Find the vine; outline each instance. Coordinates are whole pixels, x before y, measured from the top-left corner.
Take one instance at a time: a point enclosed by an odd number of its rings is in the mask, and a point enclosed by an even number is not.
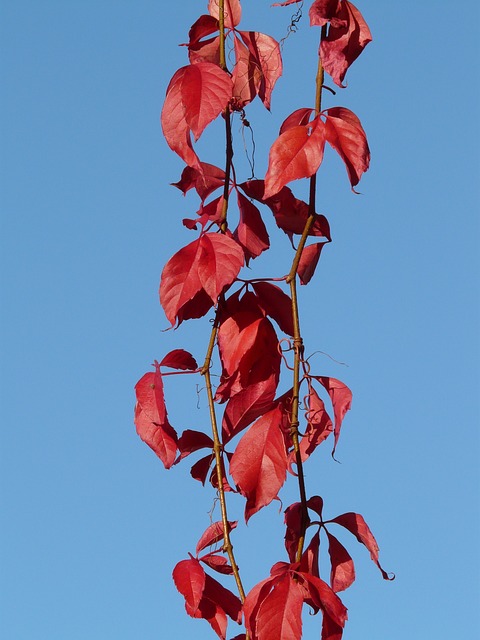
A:
[[[250,126],[245,110],[257,96],[269,110],[272,93],[282,70],[281,42],[260,32],[239,30],[242,14],[241,0],[209,0],[208,13],[200,16],[190,29],[188,47],[189,63],[174,74],[167,91],[161,119],[165,140],[187,165],[175,186],[185,194],[194,188],[201,203],[197,218],[183,220],[185,226],[199,235],[168,260],[161,275],[160,302],[173,329],[186,320],[203,317],[214,308],[214,317],[203,364],[200,368],[192,354],[180,348],[170,352],[137,382],[135,416],[136,430],[168,469],[200,450],[205,454],[190,468],[193,478],[213,486],[219,499],[221,519],[210,524],[197,542],[196,554],[176,564],[172,575],[190,616],[207,620],[218,637],[226,639],[228,617],[246,629],[232,640],[296,640],[302,637],[302,607],[306,603],[314,613],[322,612],[322,640],[340,640],[348,613],[338,594],[350,586],[355,578],[353,559],[326,525],[340,525],[366,546],[384,579],[392,579],[379,564],[378,546],[362,515],[351,512],[324,521],[322,498],[308,495],[303,467],[319,445],[332,436],[334,456],[343,420],[350,407],[352,394],[345,384],[334,378],[312,374],[301,334],[297,287],[311,282],[324,246],[332,241],[327,219],[316,211],[317,173],[322,163],[325,144],[329,144],[344,160],[352,191],[369,165],[370,155],[366,135],[356,114],[341,106],[322,110],[323,89],[326,72],[340,88],[348,69],[371,39],[371,34],[361,12],[348,0],[315,0],[309,9],[310,26],[321,28],[314,106],[298,108],[281,125],[279,135],[270,149],[268,169],[263,180],[253,178],[255,143],[252,135],[251,177],[239,184],[234,164],[233,114],[239,114],[243,129]],[[228,518],[227,494],[234,491],[246,498],[245,521],[277,498],[289,471],[298,479],[299,500],[285,509],[285,546],[289,562],[276,562],[265,579],[246,592],[234,553],[232,534],[238,523]],[[186,429],[180,436],[169,422],[163,390],[163,376],[183,374],[203,375],[210,417],[210,433]],[[269,208],[278,227],[291,239],[300,235],[287,276],[242,279],[241,269],[270,248],[270,239],[259,207]],[[199,160],[193,145],[212,121],[220,117],[225,121],[225,169]],[[331,569],[329,582],[322,579],[319,571],[320,530],[326,531]],[[308,203],[296,198],[288,184],[298,179],[309,179]],[[282,364],[292,375],[291,389],[277,395]],[[304,3],[290,0],[273,6],[297,5],[288,33],[296,30]],[[210,572],[233,576],[238,596],[213,577]],[[219,384],[214,388],[211,373],[217,353],[221,369]],[[236,227],[232,222],[230,199],[235,194],[238,207]],[[333,407],[333,421],[321,397],[322,389]],[[235,437],[241,435],[232,453],[225,449]],[[227,66],[226,41],[231,43],[232,59]],[[284,336],[280,340],[274,322]],[[224,405],[220,423],[217,415]]]

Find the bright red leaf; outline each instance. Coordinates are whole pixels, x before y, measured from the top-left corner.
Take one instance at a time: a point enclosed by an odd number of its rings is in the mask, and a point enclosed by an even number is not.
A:
[[[294,180],[311,177],[318,169],[323,159],[325,136],[325,125],[318,116],[308,125],[300,125],[290,128],[279,136],[270,149],[268,169],[265,178],[264,200],[277,194],[285,185]]]
[[[204,563],[206,565],[217,572],[224,575],[233,575],[233,570],[227,559],[218,552],[213,552],[202,556],[198,558],[200,562]]]
[[[269,282],[262,281],[251,284],[258,297],[258,304],[262,307],[266,314],[272,318],[279,326],[282,331],[289,336],[293,336],[294,331],[293,327],[292,308],[292,303],[291,298],[276,285]]]
[[[323,26],[329,22],[333,25],[338,25],[338,19],[336,17],[340,10],[341,6],[340,0],[315,0],[311,6],[309,11],[310,23],[311,26]],[[341,25],[345,21],[340,21]]]
[[[291,129],[296,126],[305,126],[309,123],[311,114],[315,111],[311,108],[300,108],[291,113],[284,121],[281,126],[279,133],[280,135]]]
[[[286,573],[275,585],[271,592],[265,597],[258,610],[256,624],[257,628],[256,639],[261,640],[300,640],[302,633],[302,621],[301,614],[303,602],[303,589],[290,573]]]
[[[200,563],[197,559],[191,558],[191,559],[180,561],[175,567],[173,571],[173,577],[177,590],[184,596],[186,603],[190,607],[191,611],[196,612],[200,604],[203,594],[206,578],[205,572]]]
[[[169,83],[161,116],[163,132],[168,145],[189,165],[201,172],[201,165],[191,146],[190,131],[194,134],[195,139],[199,138],[205,127],[223,111],[231,98],[233,85],[230,76],[218,66],[210,62],[200,62],[182,67],[174,75]]]
[[[287,453],[285,448],[284,437],[280,427],[283,417],[281,408],[277,407],[257,420],[240,440],[233,455],[230,465],[230,472],[241,493],[248,499],[245,509],[245,516],[246,522],[255,513],[275,499],[286,478],[287,464]]]
[[[239,224],[234,232],[233,237],[244,249],[247,266],[250,259],[258,257],[262,252],[268,249],[270,245],[268,233],[259,211],[257,207],[241,193],[237,191],[237,197],[240,216]]]
[[[245,71],[252,80],[255,91],[259,96],[267,109],[270,109],[271,101],[271,96],[275,85],[282,72],[282,61],[279,43],[273,38],[262,33],[251,31],[238,31],[249,53],[248,60],[242,51],[241,56],[243,67],[243,73],[234,78],[238,88],[242,89],[242,75],[244,86],[247,79],[245,76]],[[244,89],[241,94],[246,94]]]
[[[177,434],[169,423],[165,404],[162,378],[158,363],[155,363],[155,372],[146,373],[139,381],[135,387],[137,401],[135,409],[134,420],[137,432],[141,438],[156,454],[160,458],[167,469],[174,464],[177,451]]]
[[[224,185],[225,179],[225,172],[221,169],[208,163],[200,162],[201,172],[192,167],[186,166],[183,171],[180,180],[176,183],[171,184],[181,190],[184,195],[194,187],[203,203],[210,194],[218,188]]]
[[[322,610],[325,613],[338,625],[343,628],[347,618],[347,610],[338,596],[334,592],[328,584],[318,577],[310,573],[298,571],[297,575],[303,579],[304,583],[308,590],[311,599],[315,606]]]
[[[176,323],[180,324],[184,319],[200,317],[214,305],[223,289],[234,281],[243,265],[244,259],[243,251],[235,241],[225,235],[210,233],[206,233],[196,240],[178,251],[166,264],[162,273],[160,288],[160,300],[166,315],[172,326]],[[208,306],[205,299],[209,300]]]
[[[346,165],[347,171],[352,188],[357,185],[363,173],[368,170],[370,161],[370,152],[365,132],[362,127],[360,121],[356,115],[348,109],[341,107],[335,107],[325,111],[323,115],[326,115],[325,132],[326,139],[329,143],[338,153]]]

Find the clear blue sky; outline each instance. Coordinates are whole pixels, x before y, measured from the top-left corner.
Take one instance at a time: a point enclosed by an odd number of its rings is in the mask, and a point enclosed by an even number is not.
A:
[[[206,1],[163,2],[3,0],[0,5],[1,253],[1,572],[0,633],[6,640],[213,639],[207,623],[188,619],[170,576],[174,564],[191,552],[208,521],[214,494],[189,478],[187,464],[168,472],[136,435],[133,424],[134,384],[155,358],[181,346],[203,359],[208,323],[188,323],[176,332],[161,332],[168,326],[157,299],[158,277],[165,261],[193,236],[181,227],[181,218],[194,215],[198,203],[168,185],[179,177],[183,164],[166,148],[158,123],[167,81],[186,60],[185,42],[190,25],[206,9]],[[479,8],[474,0],[455,6],[444,1],[388,3],[368,0],[358,3],[375,38],[347,75],[348,87],[325,106],[346,105],[361,117],[372,149],[372,166],[360,184],[361,197],[351,193],[343,166],[329,153],[319,177],[319,208],[330,220],[334,241],[323,253],[316,277],[302,294],[304,334],[308,352],[320,350],[349,365],[344,367],[319,354],[314,358],[317,372],[342,378],[353,389],[354,399],[337,452],[342,465],[333,462],[326,451],[309,461],[307,490],[324,496],[328,516],[351,510],[362,512],[377,536],[384,568],[397,574],[396,582],[384,583],[365,550],[353,540],[348,543],[357,563],[357,583],[344,595],[350,614],[345,640],[384,640],[473,638],[479,628],[479,175]],[[259,105],[247,114],[256,132],[258,177],[266,169],[265,147],[274,140],[280,122],[295,108],[312,105],[317,34],[303,18],[299,32],[284,43],[285,70],[268,115]],[[242,527],[234,540],[248,587],[265,576],[273,562],[284,560],[282,518],[274,504]],[[204,397],[198,403],[193,380],[167,385],[170,412],[175,428],[207,428]],[[245,0],[243,27],[283,38],[292,10],[269,8],[269,2]],[[283,276],[287,243],[268,222],[279,247],[272,263]],[[202,149],[211,162],[219,161],[221,151],[206,134]],[[319,638],[320,620],[307,619],[305,639]],[[285,506],[297,498],[293,488],[284,493]],[[234,501],[232,514],[240,517],[241,501]]]

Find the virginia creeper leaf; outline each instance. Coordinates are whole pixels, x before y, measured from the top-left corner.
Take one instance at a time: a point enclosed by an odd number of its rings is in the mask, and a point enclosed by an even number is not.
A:
[[[362,15],[354,5],[347,0],[342,0],[339,10],[336,15],[336,22],[331,24],[326,38],[321,41],[320,52],[323,67],[337,85],[343,87],[343,81],[347,70],[361,53],[365,47],[372,39],[370,31]]]
[[[340,0],[315,0],[311,6],[309,11],[310,23],[311,26],[323,26],[329,22],[333,25],[338,26],[345,24],[345,20],[340,20],[336,17],[340,10],[341,6]]]
[[[352,188],[356,186],[364,172],[368,170],[370,161],[370,152],[365,132],[357,116],[351,110],[341,107],[335,107],[325,111],[326,116],[325,129],[325,133],[326,139],[329,143],[338,153],[346,165],[347,171]]]
[[[140,379],[135,388],[137,401],[135,409],[134,421],[138,435],[156,454],[160,458],[167,469],[174,465],[177,449],[177,434],[169,423],[165,404],[162,378],[159,366],[156,361],[155,366],[155,372],[148,372]]]
[[[256,636],[259,640],[300,640],[302,633],[302,621],[301,614],[303,602],[303,591],[299,584],[288,572],[277,583],[261,604],[257,613]]]
[[[194,613],[198,610],[205,586],[206,578],[205,572],[200,563],[197,559],[192,558],[178,562],[173,571],[173,578],[176,588],[184,596],[186,603]]]
[[[197,544],[196,549],[197,556],[200,551],[201,551],[207,547],[210,546],[223,539],[224,532],[222,520],[217,522],[213,523],[204,531]],[[231,522],[228,522],[228,531],[230,532],[239,524],[235,521]]]
[[[281,408],[276,407],[257,420],[240,440],[233,455],[230,465],[230,472],[241,493],[248,499],[245,509],[245,517],[246,521],[255,513],[275,499],[286,478],[287,458],[283,434],[279,426],[283,418]]]
[[[315,111],[311,108],[301,108],[296,110],[285,119],[280,128],[279,134],[281,134],[296,126],[304,126],[308,124],[310,119],[311,114]]]
[[[332,456],[334,456],[340,433],[341,426],[345,415],[351,407],[352,394],[349,388],[343,383],[335,378],[321,377],[317,377],[313,377],[324,386],[330,397],[334,410],[334,445],[332,453]]]
[[[317,243],[304,247],[297,270],[301,284],[306,285],[310,281],[314,274],[322,251],[326,243],[318,243]]]
[[[311,599],[315,606],[322,610],[325,613],[338,625],[343,629],[347,616],[347,611],[341,600],[334,592],[329,585],[320,578],[310,573],[298,571],[298,574],[303,580],[308,589]]]
[[[330,584],[334,592],[342,591],[348,588],[355,581],[355,572],[353,560],[344,546],[340,543],[336,537],[332,535],[327,531],[327,535],[329,543],[329,553],[331,564]]]
[[[292,309],[292,302],[290,297],[277,286],[269,282],[256,282],[252,284],[254,290],[258,297],[258,302],[263,308],[266,314],[276,321],[282,331],[288,335],[293,336],[294,332],[293,326]]]
[[[360,543],[364,544],[370,553],[370,557],[380,570],[384,579],[389,580],[393,580],[395,576],[391,576],[386,572],[384,571],[379,562],[379,547],[370,529],[361,515],[353,512],[348,512],[337,517],[327,522],[334,522],[344,527],[354,535]]]
[[[240,216],[239,224],[234,232],[233,236],[237,242],[241,245],[244,250],[247,264],[250,259],[258,257],[262,252],[268,249],[270,245],[268,233],[259,211],[257,207],[241,193],[237,191],[237,197]]]
[[[177,444],[180,455],[176,462],[178,462],[192,453],[201,449],[205,448],[213,450],[213,440],[206,433],[188,429],[184,431],[179,439]]]
[[[218,188],[224,185],[225,179],[225,174],[223,170],[213,165],[202,162],[200,164],[202,170],[201,172],[192,167],[186,166],[182,172],[180,180],[176,183],[171,184],[178,188],[185,195],[190,189],[195,188],[202,202],[214,191]]]
[[[160,366],[165,366],[176,369],[181,370],[186,370],[193,371],[199,368],[196,361],[190,353],[182,349],[177,349],[170,352],[164,357],[160,363]]]
[[[225,235],[210,233],[206,233],[196,240],[178,251],[166,264],[162,273],[160,288],[160,301],[167,317],[173,327],[177,320],[179,324],[183,319],[199,317],[205,313],[205,295],[196,300],[196,296],[203,293],[210,298],[210,304],[207,310],[215,303],[223,289],[234,281],[244,261],[243,251],[235,241]],[[198,304],[190,304],[194,301]]]
[[[230,29],[235,27],[241,22],[241,6],[239,0],[225,0],[224,5],[224,14],[225,26]],[[219,18],[219,0],[209,0],[208,9],[209,13],[218,20]]]
[[[200,562],[204,563],[212,569],[224,575],[233,575],[233,570],[231,566],[225,557],[221,555],[217,552],[213,552],[198,558]]]
[[[272,37],[262,33],[251,31],[238,31],[250,54],[247,67],[250,73],[253,73],[255,89],[267,109],[270,109],[271,103],[271,96],[276,82],[282,73],[282,61],[279,43]]]
[[[311,177],[318,170],[323,158],[325,138],[325,125],[321,119],[318,117],[308,125],[300,125],[290,128],[279,136],[270,149],[268,169],[265,178],[264,200],[276,195],[287,183],[297,179]]]

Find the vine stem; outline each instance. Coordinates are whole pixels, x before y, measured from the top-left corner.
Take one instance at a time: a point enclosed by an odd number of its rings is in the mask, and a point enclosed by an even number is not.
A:
[[[309,214],[289,273],[286,280],[290,287],[294,333],[293,339],[294,349],[293,384],[290,431],[295,454],[301,506],[301,527],[295,561],[300,562],[305,543],[306,532],[309,522],[304,471],[300,448],[299,425],[300,366],[303,360],[304,349],[303,340],[301,336],[298,305],[297,288],[297,275],[299,263],[309,234],[316,220],[316,173],[310,178],[309,201]],[[315,114],[319,116],[321,109],[322,90],[324,79],[324,71],[320,56],[319,55],[316,79]],[[321,29],[320,43],[326,35],[326,25]]]
[[[205,379],[214,446],[213,451],[215,459],[215,464],[223,530],[223,550],[227,553],[242,603],[245,599],[245,593],[231,543],[224,483],[223,446],[220,437],[215,408],[215,403],[210,371],[213,352],[216,344],[222,308],[225,300],[222,293],[219,299],[205,359],[201,372]],[[224,112],[226,135],[226,152],[225,181],[220,229],[221,233],[226,233],[228,225],[227,220],[230,176],[232,167],[233,153],[230,114],[230,109],[228,105]],[[224,0],[219,0],[220,61],[221,68],[228,72],[226,65],[225,50]],[[246,639],[250,638],[247,632]]]

